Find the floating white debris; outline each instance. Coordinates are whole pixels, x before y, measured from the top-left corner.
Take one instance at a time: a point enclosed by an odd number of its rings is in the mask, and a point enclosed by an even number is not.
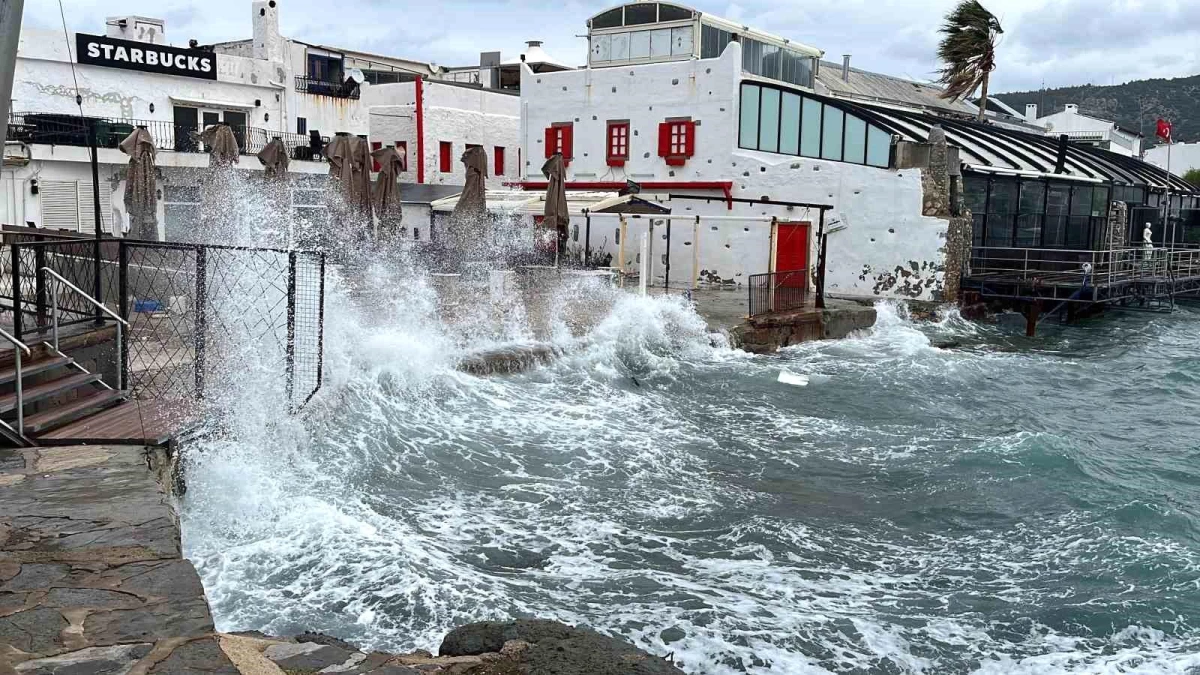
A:
[[[808,386],[809,382],[809,377],[806,375],[793,373],[785,369],[782,369],[778,377],[778,381],[781,383],[796,386]]]

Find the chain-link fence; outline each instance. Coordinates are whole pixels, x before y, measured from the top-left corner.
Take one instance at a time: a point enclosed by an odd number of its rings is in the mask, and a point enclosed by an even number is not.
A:
[[[8,237],[0,258],[0,310],[19,340],[44,340],[55,320],[54,280],[39,271],[50,268],[121,315],[130,324],[124,346],[122,385],[138,397],[165,400],[202,400],[244,374],[276,383],[292,408],[303,406],[322,385],[325,255],[317,252],[119,240],[83,240],[26,241],[21,237]],[[79,292],[57,293],[58,328],[105,322],[103,315]]]

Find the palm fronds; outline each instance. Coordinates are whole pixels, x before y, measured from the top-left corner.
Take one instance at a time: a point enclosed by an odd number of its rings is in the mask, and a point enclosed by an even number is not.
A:
[[[989,75],[995,67],[995,50],[998,38],[1003,31],[997,18],[976,0],[962,0],[947,16],[945,22],[939,32],[943,35],[937,54],[943,65],[939,72],[938,82],[944,86],[943,98],[956,100],[968,97],[982,86],[984,90],[981,106],[981,115],[986,106],[986,88]]]

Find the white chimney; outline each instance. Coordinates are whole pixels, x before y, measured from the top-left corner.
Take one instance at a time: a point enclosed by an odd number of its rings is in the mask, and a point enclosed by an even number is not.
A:
[[[168,45],[165,35],[165,21],[161,19],[136,16],[123,16],[106,18],[106,36],[108,37],[162,45]]]
[[[850,74],[850,69],[851,55],[848,54],[843,56],[842,78],[844,82],[849,82]]]
[[[1038,105],[1031,103],[1026,105],[1025,110],[1025,120],[1031,123],[1036,123],[1038,116]]]
[[[253,58],[282,64],[284,60],[284,42],[279,30],[279,15],[278,0],[257,0],[252,3],[253,44],[252,48]]]
[[[1072,114],[1078,114],[1078,104],[1065,104],[1065,112]]]

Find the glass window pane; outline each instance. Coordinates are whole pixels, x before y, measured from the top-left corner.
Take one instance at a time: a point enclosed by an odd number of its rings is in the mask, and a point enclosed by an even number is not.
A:
[[[651,35],[651,57],[656,58],[669,57],[672,52],[672,30],[668,28],[650,31]]]
[[[1107,187],[1101,186],[1096,186],[1093,190],[1092,217],[1103,217],[1107,215],[1109,196],[1109,191]]]
[[[694,29],[691,25],[672,29],[672,48],[671,52],[673,56],[691,56],[694,52]]]
[[[651,31],[635,31],[630,33],[629,44],[629,59],[645,59],[650,57],[651,38],[650,40]],[[617,47],[614,40],[614,52]]]
[[[776,46],[772,45],[762,44],[761,65],[759,73],[761,76],[776,79],[780,79],[780,49]]]
[[[1090,216],[1092,209],[1092,188],[1089,186],[1074,186],[1071,199],[1071,215],[1076,216]]]
[[[866,130],[867,126],[865,121],[854,116],[847,115],[845,121],[845,140],[844,161],[860,164],[865,163],[866,140]]]
[[[801,156],[818,158],[820,154],[821,122],[823,104],[816,100],[804,98],[802,108],[801,149]]]
[[[838,161],[842,160],[843,121],[844,115],[843,111],[832,106],[825,105],[823,115],[821,158]]]
[[[754,150],[758,149],[758,130],[760,87],[749,84],[743,84],[741,88],[741,99],[739,145],[742,148]]]
[[[743,70],[757,75],[761,74],[762,43],[745,37],[742,41],[743,49]]]
[[[869,124],[867,142],[867,164],[876,167],[888,168],[890,164],[891,135],[882,129]]]
[[[702,25],[701,32],[701,58],[715,58],[719,56],[720,50],[718,43],[720,31],[712,26],[706,25]]]
[[[592,19],[591,28],[596,29],[618,27],[622,25],[622,20],[624,7],[619,7],[603,13]]]
[[[799,137],[801,98],[799,95],[785,92],[782,96],[780,122],[779,152],[786,154],[799,155]]]
[[[606,62],[611,60],[612,46],[612,35],[605,35],[592,36],[592,63]]]
[[[659,4],[659,22],[679,20],[688,20],[692,19],[692,11],[688,8],[665,4]]]
[[[629,47],[630,37],[628,32],[623,32],[612,35],[611,48],[611,61],[624,61],[629,59]]]
[[[761,93],[759,139],[759,150],[773,152],[778,152],[778,138],[779,116],[780,94],[779,90],[763,87]]]
[[[1017,220],[1016,245],[1023,247],[1034,247],[1040,245],[1042,224],[1045,210],[1045,183],[1040,181],[1025,181],[1021,183],[1020,191],[1019,214]]]
[[[1064,248],[1065,240],[1069,202],[1069,186],[1052,184],[1049,188],[1046,200],[1046,216],[1044,224],[1043,241],[1043,246],[1047,248]]]
[[[1018,205],[1017,183],[1015,179],[998,178],[993,180],[988,208],[988,213],[986,233],[986,246],[997,247],[1011,247],[1014,231],[1014,221]]]
[[[625,25],[629,26],[653,23],[657,22],[657,5],[653,3],[636,3],[625,6]]]
[[[807,87],[813,87],[813,72],[815,61],[815,57],[798,56],[798,73],[797,78],[794,83]]]

